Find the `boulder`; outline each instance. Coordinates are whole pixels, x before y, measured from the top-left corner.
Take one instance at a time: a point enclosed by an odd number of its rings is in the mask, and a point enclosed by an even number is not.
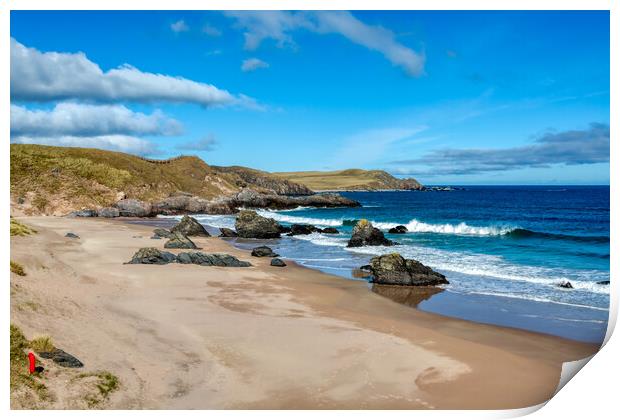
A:
[[[286,265],[286,264],[282,259],[278,258],[273,258],[270,263],[271,266],[280,267],[285,267]]]
[[[83,210],[74,211],[70,213],[69,213],[68,217],[96,217],[97,215],[97,211],[92,209],[81,209]]]
[[[77,234],[70,232],[69,232],[65,234],[65,237],[71,238],[75,238],[79,239],[80,238]]]
[[[272,238],[280,238],[280,226],[274,219],[262,217],[252,210],[242,210],[236,218],[235,229],[239,237],[246,238],[257,238],[261,239]]]
[[[142,248],[137,251],[132,258],[127,264],[154,264],[161,265],[171,263],[176,261],[176,256],[170,252],[162,251],[156,248],[149,247],[147,248]]]
[[[177,195],[175,196],[171,196],[159,201],[152,203],[152,208],[151,210],[153,214],[173,215],[186,211],[190,198],[186,195]]]
[[[237,204],[234,198],[226,197],[220,197],[206,203],[203,212],[207,214],[233,214],[237,212]]]
[[[316,232],[320,232],[321,230],[312,225],[306,224],[293,224],[290,228],[291,230],[289,234],[288,232],[288,236],[303,235],[307,235]]]
[[[561,282],[556,284],[558,287],[568,289],[572,289],[574,288],[572,284],[568,281],[563,281]]]
[[[179,232],[172,232],[172,235],[170,236],[168,241],[164,244],[164,248],[187,249],[197,249],[197,247],[193,241],[192,241],[186,236]]]
[[[155,236],[159,238],[169,238],[173,235],[172,234],[169,230],[161,228],[157,228],[153,230]]]
[[[398,225],[398,226],[391,228],[388,231],[388,233],[393,234],[404,234],[408,232],[408,229],[403,225]]]
[[[207,254],[200,252],[183,252],[178,254],[177,259],[180,264],[195,264],[205,266],[232,267],[248,267],[252,265],[248,262],[239,260],[235,257],[228,254]]]
[[[279,225],[279,232],[282,233],[289,233],[291,232],[291,228],[287,226],[285,226]]]
[[[444,284],[449,284],[445,277],[441,274],[415,260],[403,258],[400,254],[395,253],[373,257],[370,262],[370,268],[373,283],[382,284],[387,284],[403,286],[432,286]]]
[[[75,357],[71,355],[60,349],[55,349],[48,352],[38,352],[37,354],[41,357],[47,359],[51,359],[55,363],[63,367],[72,368],[80,368],[84,366],[82,362]]]
[[[119,217],[120,213],[118,209],[114,207],[105,207],[97,210],[97,215],[98,217],[111,218]]]
[[[226,228],[220,228],[220,233],[219,237],[236,237],[238,236],[236,232],[232,229]]]
[[[255,257],[278,257],[279,255],[273,252],[272,249],[266,246],[259,246],[252,249],[251,255]]]
[[[376,246],[384,246],[395,245],[395,243],[385,238],[384,234],[378,229],[374,227],[369,221],[362,219],[355,226],[352,232],[352,236],[347,245],[347,247]]]
[[[338,234],[340,233],[336,228],[330,227],[329,227],[322,229],[322,231],[321,232],[325,234]]]
[[[186,236],[198,236],[209,237],[211,236],[199,222],[191,216],[185,215],[178,224],[174,226],[171,230],[172,233],[180,233]]]
[[[151,216],[152,212],[152,207],[150,203],[144,202],[140,200],[134,199],[124,199],[117,202],[115,206],[119,211],[120,216],[131,217],[146,217]]]

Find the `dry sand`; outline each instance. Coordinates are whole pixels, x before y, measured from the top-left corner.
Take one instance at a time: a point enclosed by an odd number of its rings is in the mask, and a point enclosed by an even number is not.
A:
[[[251,268],[224,268],[174,264],[164,266],[124,265],[141,246],[163,247],[164,240],[150,240],[152,228],[113,220],[23,216],[20,220],[38,229],[37,235],[11,238],[11,259],[21,263],[29,274],[23,278],[12,274],[11,321],[23,329],[27,337],[49,333],[57,346],[83,360],[86,371],[107,370],[120,377],[121,387],[106,404],[107,408],[200,409],[215,408],[344,408],[348,409],[393,408],[425,409],[430,408],[519,408],[541,403],[552,395],[558,383],[562,362],[580,359],[597,351],[595,346],[540,334],[474,323],[425,313],[370,292],[366,284],[324,274],[291,264],[285,268],[269,267],[269,258],[255,258],[217,238],[195,238],[204,252],[226,252],[253,263]],[[51,408],[80,407],[63,395],[66,385],[61,369],[48,366],[49,386],[58,395]],[[80,239],[64,238],[68,231],[78,234]]]

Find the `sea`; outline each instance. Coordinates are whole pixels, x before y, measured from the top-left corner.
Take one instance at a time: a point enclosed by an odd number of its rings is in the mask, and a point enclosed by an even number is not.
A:
[[[271,240],[231,240],[235,246],[247,249],[260,244],[268,245],[284,258],[293,260],[304,266],[356,281],[369,281],[356,275],[356,269],[368,263],[373,256],[393,252],[415,259],[445,275],[450,283],[442,291],[416,305],[419,310],[480,322],[550,334],[581,341],[600,343],[604,338],[608,322],[610,298],[610,259],[610,191],[608,186],[458,186],[445,191],[410,191],[344,192],[340,194],[362,203],[360,208],[299,208],[285,211],[259,210],[259,214],[272,218],[284,225],[312,224],[318,227],[336,227],[341,233],[337,235],[317,233]],[[360,219],[368,219],[399,246],[346,248],[354,224]],[[204,226],[234,228],[234,215],[194,215]],[[409,231],[405,234],[388,234],[388,228],[403,224]],[[572,289],[558,287],[561,282],[571,282]]]

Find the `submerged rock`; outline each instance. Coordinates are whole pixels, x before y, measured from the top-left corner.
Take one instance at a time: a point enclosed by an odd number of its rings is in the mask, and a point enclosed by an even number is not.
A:
[[[410,286],[430,286],[444,284],[449,284],[445,277],[441,274],[413,259],[406,259],[397,253],[392,253],[379,256],[372,258],[370,262],[370,269],[373,279],[373,283]]]
[[[220,233],[219,237],[238,237],[238,234],[233,229],[225,228],[220,228]]]
[[[340,233],[337,229],[332,227],[327,227],[329,228],[323,228],[321,232],[325,234],[338,234]]]
[[[282,259],[278,258],[273,258],[270,263],[271,266],[281,267],[285,267],[286,265],[286,264]]]
[[[256,238],[260,239],[273,238],[280,238],[280,226],[273,218],[266,218],[259,215],[254,211],[250,210],[242,210],[236,218],[235,228],[239,237],[246,238]]]
[[[606,281],[599,281],[595,284],[604,285],[610,285],[610,281],[608,280]]]
[[[97,210],[97,215],[98,217],[111,218],[119,217],[120,213],[118,208],[112,207],[105,207]]]
[[[43,358],[50,359],[55,363],[63,367],[72,368],[80,368],[84,366],[83,363],[74,356],[60,349],[55,349],[49,352],[39,352],[38,355]]]
[[[190,240],[187,236],[179,232],[172,232],[172,235],[170,236],[168,241],[164,244],[164,248],[187,249],[198,249],[194,242]]]
[[[252,249],[251,255],[255,257],[278,257],[279,255],[273,252],[272,249],[266,246],[259,246]]]
[[[388,231],[388,233],[393,234],[404,234],[408,232],[408,229],[403,225],[398,225],[398,226],[391,228]]]
[[[127,264],[154,264],[161,265],[171,263],[176,261],[176,256],[170,252],[162,251],[156,248],[152,247],[148,247],[146,248],[142,248],[137,251],[132,258]]]
[[[69,232],[65,234],[65,237],[71,238],[75,238],[79,239],[80,238],[77,234],[70,232]]]
[[[293,224],[290,228],[290,233],[288,233],[288,236],[303,235],[307,235],[316,232],[320,232],[321,230],[313,225],[305,224]]]
[[[201,224],[194,218],[190,216],[185,215],[178,224],[174,226],[171,230],[172,234],[179,233],[186,236],[196,236],[209,237],[211,236]]]
[[[234,267],[248,267],[252,265],[248,262],[239,260],[235,257],[228,254],[221,254],[217,253],[213,254],[207,254],[200,252],[184,252],[178,254],[177,259],[180,264],[195,264],[205,266]]]
[[[572,284],[568,281],[563,281],[561,282],[556,284],[558,287],[568,289],[572,289],[574,288]]]
[[[150,203],[144,202],[140,200],[134,199],[124,199],[117,202],[115,206],[119,211],[119,216],[130,217],[146,217],[150,216],[152,211],[152,207]]]
[[[373,226],[368,220],[362,219],[355,226],[352,232],[352,236],[347,245],[347,247],[376,246],[386,246],[395,245],[396,243],[387,239],[381,231]]]

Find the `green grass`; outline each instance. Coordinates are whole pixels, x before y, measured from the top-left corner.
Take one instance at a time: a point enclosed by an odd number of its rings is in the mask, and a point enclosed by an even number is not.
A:
[[[306,186],[316,191],[327,190],[337,191],[340,190],[356,190],[367,189],[371,190],[382,189],[397,189],[402,188],[400,184],[401,181],[384,171],[376,170],[348,169],[339,171],[317,171],[295,172],[285,172],[273,173],[277,176]]]
[[[36,233],[37,231],[30,227],[18,221],[11,217],[10,222],[10,236],[27,236]]]
[[[51,337],[47,335],[43,335],[45,336],[40,336],[36,337],[29,342],[29,347],[37,353],[44,352],[49,352],[55,350],[55,346],[53,344]]]
[[[26,273],[22,265],[16,262],[11,260],[10,263],[10,271],[18,275],[19,276],[26,276]]]
[[[120,383],[118,377],[107,371],[99,371],[95,372],[88,372],[80,374],[73,378],[73,381],[81,379],[94,377],[96,380],[95,386],[98,392],[87,392],[83,397],[89,408],[95,408],[107,400],[111,394],[119,389]]]
[[[29,342],[25,337],[20,328],[11,323],[10,328],[10,389],[12,393],[20,390],[24,388],[33,392],[41,400],[48,400],[50,397],[47,387],[42,383],[36,375],[30,375],[28,368],[29,363],[26,351],[30,346]]]

